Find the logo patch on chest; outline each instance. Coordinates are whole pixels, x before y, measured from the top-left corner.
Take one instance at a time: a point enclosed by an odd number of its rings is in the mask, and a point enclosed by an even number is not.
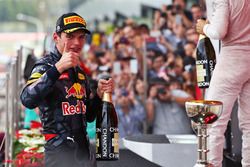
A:
[[[86,94],[85,90],[80,83],[74,83],[70,88],[66,87],[65,86],[66,94],[67,92],[66,98],[73,97],[77,98],[78,99],[82,99],[85,95]]]
[[[70,105],[69,102],[62,102],[62,111],[64,116],[79,114],[85,114],[86,112],[86,106],[82,101],[78,100],[77,99],[77,104],[75,105]]]

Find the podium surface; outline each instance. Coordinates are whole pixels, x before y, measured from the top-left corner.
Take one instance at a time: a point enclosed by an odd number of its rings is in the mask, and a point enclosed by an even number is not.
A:
[[[165,167],[191,167],[195,165],[197,158],[197,137],[194,135],[142,135],[138,136],[134,136],[124,137],[123,142],[124,146],[133,152],[146,159],[158,165]]]

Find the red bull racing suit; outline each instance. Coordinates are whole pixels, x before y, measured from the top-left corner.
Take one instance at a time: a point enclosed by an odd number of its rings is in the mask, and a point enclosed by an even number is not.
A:
[[[35,65],[25,87],[24,88],[21,94],[21,100],[24,106],[31,108],[39,107],[40,111],[39,115],[43,126],[43,133],[47,142],[45,145],[45,165],[51,167],[62,167],[94,166],[96,165],[94,153],[90,154],[89,143],[86,131],[87,120],[89,122],[94,120],[96,116],[96,112],[101,109],[101,99],[96,95],[95,90],[91,90],[88,79],[81,67],[72,68],[60,74],[55,67],[56,62],[58,62],[61,56],[61,55],[56,48],[54,51],[39,60]]]

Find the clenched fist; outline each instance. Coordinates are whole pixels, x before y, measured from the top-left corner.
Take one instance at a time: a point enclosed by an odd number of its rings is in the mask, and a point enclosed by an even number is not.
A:
[[[67,43],[65,43],[64,49],[62,53],[62,57],[61,58],[55,65],[58,71],[61,73],[66,70],[70,68],[75,67],[79,64],[80,60],[79,59],[80,56],[78,52],[75,52],[67,49]]]

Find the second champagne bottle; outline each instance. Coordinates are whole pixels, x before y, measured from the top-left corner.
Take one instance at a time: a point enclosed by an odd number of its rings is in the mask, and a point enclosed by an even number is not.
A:
[[[214,68],[215,68],[216,60],[215,52],[212,44],[209,38],[204,35],[200,34],[199,39],[196,50],[196,65],[197,79],[197,83],[199,88],[208,88],[210,84],[210,82]]]

